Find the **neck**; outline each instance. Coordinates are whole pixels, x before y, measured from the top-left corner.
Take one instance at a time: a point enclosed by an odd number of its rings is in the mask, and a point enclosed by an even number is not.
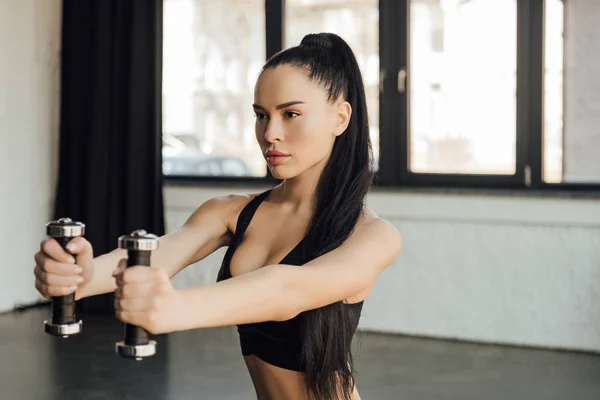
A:
[[[293,178],[286,179],[275,189],[277,201],[295,211],[306,210],[313,211],[314,205],[314,198],[316,194],[317,185],[324,166],[318,165]]]

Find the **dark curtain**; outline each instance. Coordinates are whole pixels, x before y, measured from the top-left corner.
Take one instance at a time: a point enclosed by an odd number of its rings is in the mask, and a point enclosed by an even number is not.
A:
[[[68,217],[86,223],[86,238],[92,243],[96,257],[117,248],[118,237],[135,229],[143,229],[161,236],[164,232],[162,185],[161,55],[162,39],[162,0],[63,0],[61,95],[59,176],[55,204],[55,218]],[[112,294],[86,298],[79,302],[78,309],[83,312],[113,312]]]

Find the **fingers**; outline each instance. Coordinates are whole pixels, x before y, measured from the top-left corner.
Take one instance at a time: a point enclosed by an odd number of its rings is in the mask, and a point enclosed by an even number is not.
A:
[[[173,291],[168,275],[164,270],[156,268],[143,266],[134,266],[126,268],[127,260],[121,260],[115,270],[114,274],[117,285],[114,304],[116,317],[123,322],[142,327],[152,333],[161,332],[157,322],[165,312],[165,308]]]
[[[84,237],[77,237],[70,240],[66,246],[66,250],[53,238],[46,239],[41,242],[40,251],[48,257],[62,263],[75,263],[75,257],[77,257],[79,263],[91,262],[93,258],[93,250],[91,245]]]
[[[46,288],[47,290],[47,286],[43,284],[38,280],[36,278],[35,285],[35,289],[41,294],[43,298],[50,300],[51,299],[51,295],[48,294]]]
[[[84,282],[83,269],[80,265],[75,264],[76,261],[74,256],[63,249],[59,243],[53,237],[41,242],[40,249],[34,256],[35,264],[34,270],[35,282],[35,287],[42,296],[47,299],[54,297],[64,296],[75,292],[78,286]],[[87,248],[80,240],[79,245],[83,248]],[[74,238],[69,244],[75,240]]]
[[[66,276],[78,275],[82,273],[82,268],[79,266],[74,264],[58,262],[41,252],[37,252],[34,258],[37,265],[41,270],[50,274]]]
[[[156,282],[143,282],[141,283],[131,283],[118,286],[114,293],[115,297],[115,300],[121,299],[134,298],[142,298],[156,294]]]
[[[115,296],[114,304],[115,310],[121,311],[132,312],[140,312],[145,311],[149,312],[158,309],[159,304],[158,303],[160,298],[151,296],[143,297],[130,297],[124,298]]]
[[[54,297],[64,296],[76,292],[77,286],[66,287],[60,286],[50,286],[36,279],[35,283],[35,287],[42,296],[47,299]]]
[[[141,327],[153,334],[159,333],[156,327],[156,320],[161,312],[160,308],[163,300],[160,296],[156,296],[156,283],[147,282],[142,283],[126,284],[118,288],[115,294],[114,306],[116,318],[123,322]]]
[[[73,273],[69,274],[58,274],[43,270],[38,266],[34,268],[34,274],[37,280],[49,286],[58,286],[65,287],[69,288],[81,284],[84,280],[82,276]]]
[[[36,266],[34,269],[34,274],[36,278],[36,288],[44,298],[59,296],[73,293],[79,285],[90,280],[93,273],[93,251],[89,242],[81,236],[70,240],[66,246],[66,250],[62,248],[58,241],[53,238],[49,238],[41,242],[40,249],[34,256]]]
[[[93,254],[93,250],[91,244],[83,237],[75,237],[69,241],[66,247],[68,252],[75,255],[79,258],[84,257],[89,257]]]
[[[112,275],[116,278],[121,274],[123,273],[127,266],[127,259],[122,259],[118,262],[117,266],[113,272]],[[118,279],[117,282],[118,283],[119,283]]]
[[[82,268],[74,264],[60,262],[53,259],[48,256],[44,252],[40,251],[34,257],[36,264],[34,268],[35,283],[35,287],[42,296],[47,299],[54,297],[63,296],[75,292],[78,285],[82,283],[85,279],[81,276]],[[53,244],[50,242],[44,245],[51,253],[60,258],[61,256],[56,250]],[[62,257],[63,260],[69,261],[69,257]],[[56,245],[60,246],[55,242]]]
[[[164,270],[153,267],[139,266],[126,267],[126,260],[121,260],[119,263],[117,268],[113,274],[115,277],[117,285],[121,285],[129,283],[155,282],[162,283],[168,283],[170,279]]]
[[[48,257],[59,262],[64,263],[68,263],[75,264],[75,259],[73,255],[64,250],[60,244],[53,238],[49,238],[41,241],[40,251]]]
[[[164,297],[146,296],[148,297],[130,298],[124,298],[116,299],[114,305],[116,318],[125,323],[135,325],[143,328],[152,334],[157,334],[162,333],[165,329],[164,322],[166,315],[166,311],[168,307],[168,299]]]
[[[78,237],[73,239],[67,244],[67,248],[70,253],[76,255],[77,260],[77,264],[83,267],[83,272],[82,274],[85,280],[87,281],[91,280],[93,272],[93,267],[92,269],[94,255],[93,253],[93,249],[89,241],[82,237]]]

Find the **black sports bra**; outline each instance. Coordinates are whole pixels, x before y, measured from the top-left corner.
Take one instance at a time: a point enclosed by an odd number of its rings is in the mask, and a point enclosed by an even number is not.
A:
[[[266,362],[278,367],[296,371],[304,371],[301,358],[302,340],[301,329],[304,312],[287,321],[272,321],[237,325],[242,353],[245,356],[254,355]],[[239,215],[235,232],[224,258],[216,281],[220,281],[231,278],[230,262],[237,247],[242,241],[244,234],[260,204],[267,198],[271,191],[271,189],[253,198],[244,208]],[[309,261],[302,240],[296,247],[281,260],[279,264],[302,265]],[[353,327],[356,331],[362,310],[363,302],[347,305],[355,323]]]

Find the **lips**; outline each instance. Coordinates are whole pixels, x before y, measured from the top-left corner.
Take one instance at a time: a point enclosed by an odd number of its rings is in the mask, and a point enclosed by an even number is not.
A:
[[[284,156],[289,156],[289,154],[276,150],[267,150],[266,155],[268,157],[275,156],[273,157]]]
[[[279,165],[287,161],[290,157],[290,155],[286,153],[276,150],[268,150],[266,153],[266,160],[269,165]]]

